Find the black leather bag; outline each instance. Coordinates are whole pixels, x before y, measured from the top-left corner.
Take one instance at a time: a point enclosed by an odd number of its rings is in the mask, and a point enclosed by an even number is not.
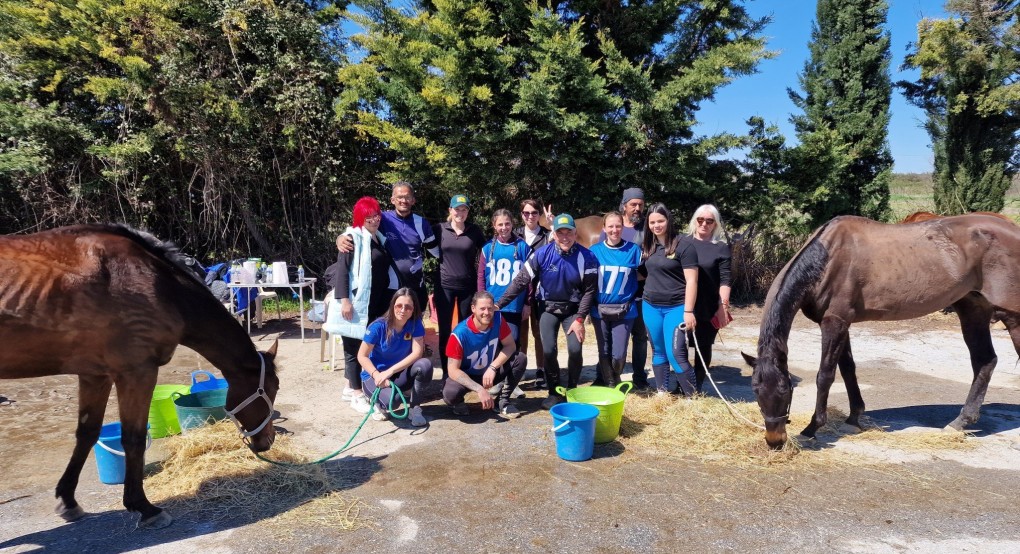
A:
[[[602,319],[608,322],[613,322],[623,320],[630,311],[631,303],[630,301],[625,303],[605,304],[598,304],[598,310],[599,314]]]

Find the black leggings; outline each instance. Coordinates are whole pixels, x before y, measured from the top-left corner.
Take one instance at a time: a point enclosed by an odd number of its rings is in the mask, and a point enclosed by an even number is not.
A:
[[[457,306],[458,316],[458,322],[467,318],[471,313],[471,299],[476,291],[472,289],[445,289],[438,286],[434,292],[434,303],[437,311],[439,346],[443,377],[446,378],[448,373],[447,367],[448,359],[446,353],[447,344],[454,325],[452,320],[455,305]]]
[[[701,391],[704,380],[707,374],[707,367],[711,365],[712,355],[712,346],[718,334],[718,330],[712,325],[710,320],[698,320],[694,332],[688,331],[688,346],[693,349],[695,344],[693,339],[697,339],[698,348],[693,352],[691,357],[694,361],[694,367],[696,378],[696,384],[698,391]],[[702,364],[702,355],[704,358],[704,364]],[[696,353],[700,350],[701,356]]]
[[[527,364],[527,358],[519,351],[513,354],[501,367],[497,368],[494,380],[494,384],[507,380],[501,392],[499,398],[508,399],[511,392],[517,387],[525,372]],[[442,392],[444,402],[451,406],[459,404],[463,402],[470,389],[452,379],[448,379]],[[482,384],[484,372],[482,374],[474,375],[465,372],[475,383]],[[498,400],[496,406],[498,407]]]

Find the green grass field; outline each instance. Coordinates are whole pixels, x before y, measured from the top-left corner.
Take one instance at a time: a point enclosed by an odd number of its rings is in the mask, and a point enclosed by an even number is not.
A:
[[[919,211],[934,211],[934,205],[932,193],[932,174],[920,173],[894,173],[890,185],[890,206],[892,214],[891,221],[900,221],[909,214]],[[1002,213],[1011,217],[1015,220],[1020,221],[1020,179],[1016,179],[1006,195],[1005,205]]]

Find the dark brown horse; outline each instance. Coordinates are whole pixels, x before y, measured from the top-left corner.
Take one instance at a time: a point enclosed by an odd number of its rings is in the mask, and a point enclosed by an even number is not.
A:
[[[140,513],[139,526],[157,528],[169,525],[173,518],[147,500],[142,485],[147,417],[159,367],[169,361],[179,343],[193,349],[221,370],[229,385],[226,405],[248,439],[251,450],[258,452],[269,449],[276,435],[270,420],[279,383],[274,364],[276,343],[266,353],[259,353],[246,333],[193,273],[184,268],[175,249],[147,235],[119,226],[90,225],[62,228],[30,235],[0,237],[0,367],[0,378],[24,378],[75,373],[79,379],[79,405],[76,444],[67,467],[56,488],[57,513],[69,522],[85,515],[74,496],[81,469],[98,437],[112,386],[116,386],[126,463],[123,503],[126,509]]]
[[[847,423],[857,426],[865,407],[857,380],[848,331],[851,324],[860,321],[886,321],[916,318],[952,305],[959,316],[964,339],[969,349],[974,376],[968,396],[959,416],[948,426],[960,430],[976,421],[996,362],[988,322],[994,310],[1002,315],[1018,355],[1020,349],[1020,228],[1001,219],[984,215],[962,215],[907,225],[885,225],[861,217],[840,216],[821,226],[777,276],[767,296],[759,338],[757,359],[743,355],[754,368],[752,386],[766,423],[766,442],[775,449],[783,445],[787,439],[786,429],[792,396],[792,386],[787,364],[787,343],[794,317],[799,310],[821,327],[822,351],[817,381],[816,407],[812,420],[800,434],[810,437],[826,422],[827,399],[837,363],[851,403]]]

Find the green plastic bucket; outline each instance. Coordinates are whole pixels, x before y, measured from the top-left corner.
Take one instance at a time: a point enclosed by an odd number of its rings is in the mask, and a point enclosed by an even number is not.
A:
[[[570,402],[589,404],[598,408],[599,414],[596,420],[594,442],[598,444],[606,443],[615,440],[619,433],[624,407],[625,396],[634,385],[630,382],[622,382],[615,388],[592,386],[567,390],[562,387],[557,387],[556,392],[564,396]]]
[[[150,405],[148,421],[152,438],[162,438],[169,435],[179,434],[181,430],[172,398],[173,393],[186,394],[190,391],[190,385],[163,384],[155,387]]]
[[[174,397],[173,402],[175,406],[181,430],[185,432],[192,429],[221,420],[226,418],[225,405],[227,389],[212,389]]]

